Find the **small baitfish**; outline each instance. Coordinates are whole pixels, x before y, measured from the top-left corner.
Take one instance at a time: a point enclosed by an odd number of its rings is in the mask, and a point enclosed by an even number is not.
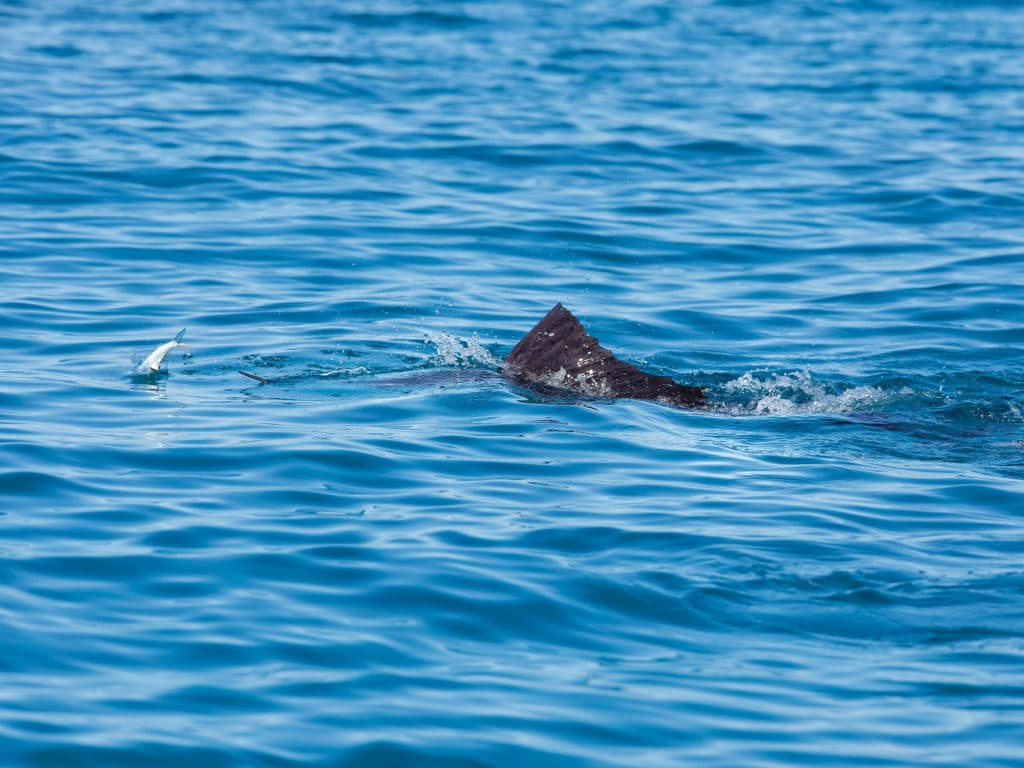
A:
[[[148,375],[158,372],[162,363],[171,349],[180,346],[188,349],[190,345],[182,343],[182,339],[187,329],[183,328],[173,339],[160,345],[150,353],[146,359],[135,369],[135,375]]]

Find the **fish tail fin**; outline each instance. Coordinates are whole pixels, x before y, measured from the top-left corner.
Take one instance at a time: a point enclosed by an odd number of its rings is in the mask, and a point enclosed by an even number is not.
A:
[[[175,335],[174,341],[179,344],[181,344],[183,338],[186,332],[187,328],[182,328],[176,336]]]

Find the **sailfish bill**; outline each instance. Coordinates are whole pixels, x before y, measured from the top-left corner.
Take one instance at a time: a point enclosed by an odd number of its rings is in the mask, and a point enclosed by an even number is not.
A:
[[[576,317],[559,302],[518,342],[502,364],[502,372],[510,379],[525,386],[562,389],[596,397],[625,398],[663,402],[688,407],[699,407],[706,404],[703,388],[679,384],[668,377],[646,373],[631,364],[618,360],[611,352],[600,345],[597,339],[589,335]]]

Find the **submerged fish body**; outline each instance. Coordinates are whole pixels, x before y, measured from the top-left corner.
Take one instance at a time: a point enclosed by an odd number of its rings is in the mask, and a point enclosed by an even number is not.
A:
[[[648,373],[618,359],[587,332],[577,318],[559,302],[519,341],[500,366],[501,375],[514,382],[540,392],[570,392],[593,397],[638,399],[688,407],[701,407],[707,405],[703,388],[680,384],[668,377]],[[241,375],[263,384],[279,383],[285,379],[263,377],[240,370]]]
[[[506,377],[527,387],[566,390],[597,397],[624,398],[654,401],[689,407],[698,407],[706,404],[703,388],[679,384],[669,377],[650,374],[618,359],[587,332],[577,318],[559,302],[517,344],[503,362],[502,371]]]
[[[182,339],[187,329],[183,328],[175,337],[175,338],[156,347],[139,366],[135,369],[134,374],[140,376],[153,374],[159,371],[162,364],[168,353],[174,348],[180,346],[187,349],[189,345],[182,343]]]

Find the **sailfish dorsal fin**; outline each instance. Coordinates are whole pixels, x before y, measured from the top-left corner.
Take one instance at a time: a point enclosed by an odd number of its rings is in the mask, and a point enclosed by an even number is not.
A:
[[[668,377],[649,374],[628,363],[619,360],[590,335],[576,317],[559,302],[518,343],[504,361],[503,371],[510,379],[528,386],[554,387],[597,397],[627,398],[668,402],[676,405],[699,406],[705,403],[704,391],[699,387],[681,385]]]

